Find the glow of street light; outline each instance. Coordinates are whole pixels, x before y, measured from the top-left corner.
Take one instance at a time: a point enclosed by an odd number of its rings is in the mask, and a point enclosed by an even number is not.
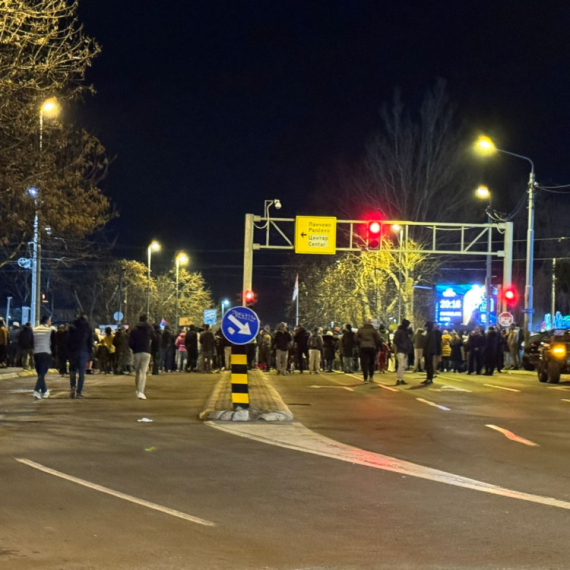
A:
[[[184,265],[188,264],[189,260],[189,257],[184,253],[182,252],[178,254],[176,259],[178,264],[180,265]]]
[[[493,154],[497,150],[495,145],[493,141],[490,137],[484,135],[480,135],[475,143],[475,147],[478,152],[483,155],[488,155]]]
[[[222,302],[223,305],[225,306],[229,306],[230,302],[228,299],[224,299]]]
[[[58,114],[59,116],[60,108],[59,104],[56,98],[49,98],[44,101],[41,106],[41,111],[44,116],[51,117],[56,117]]]
[[[402,229],[400,225],[398,224],[393,224],[391,227],[392,230],[396,232],[400,231]]]
[[[476,189],[475,193],[478,198],[483,199],[489,199],[491,195],[491,193],[488,187],[483,185],[481,185]]]
[[[149,249],[152,251],[160,251],[161,247],[160,243],[156,241],[152,241],[150,245],[149,244]]]
[[[28,189],[28,193],[31,197],[35,198],[38,196],[38,192],[37,188],[33,187],[32,187]]]

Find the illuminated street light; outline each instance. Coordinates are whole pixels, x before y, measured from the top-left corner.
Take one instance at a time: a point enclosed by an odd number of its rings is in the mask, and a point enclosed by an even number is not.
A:
[[[180,326],[179,325],[179,271],[180,265],[187,265],[189,262],[189,257],[183,252],[179,252],[175,259],[176,277],[176,302],[175,317],[176,327]]]
[[[41,238],[39,212],[41,201],[39,188],[29,188],[28,193],[34,200],[35,213],[33,231],[33,245],[32,262],[31,311],[30,320],[33,326],[39,325],[40,318],[41,298]],[[61,110],[58,102],[56,98],[48,98],[40,105],[39,112],[39,142],[40,166],[42,161],[43,139],[43,126],[44,118],[52,119],[57,117]]]
[[[491,196],[491,193],[488,187],[483,185],[481,185],[476,189],[475,193],[477,197],[478,198],[484,200],[489,200]]]
[[[533,297],[533,275],[534,253],[534,215],[535,187],[536,185],[534,164],[532,160],[526,156],[510,152],[496,147],[493,141],[489,137],[481,136],[476,141],[475,146],[480,154],[487,155],[498,152],[519,158],[527,161],[530,165],[531,169],[527,186],[528,202],[527,241],[525,286],[524,307],[523,313],[524,317],[524,321],[525,341],[527,341],[532,329]],[[510,286],[510,283],[505,283],[505,286]]]
[[[150,302],[151,280],[151,258],[152,252],[157,252],[161,250],[161,244],[154,239],[149,245],[147,250],[148,258],[148,266],[147,264],[148,269],[147,290],[147,318],[150,319]]]
[[[230,301],[227,299],[225,299],[221,301],[221,317],[222,319],[225,313],[225,308],[229,306],[230,305]]]
[[[487,136],[482,135],[478,137],[478,138],[475,144],[475,148],[478,153],[484,155],[490,155],[494,153],[498,150],[495,145],[492,139]]]

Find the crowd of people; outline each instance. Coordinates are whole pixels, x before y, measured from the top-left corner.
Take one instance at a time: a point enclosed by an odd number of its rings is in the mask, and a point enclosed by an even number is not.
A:
[[[520,366],[521,339],[517,328],[513,325],[507,329],[490,326],[486,332],[477,326],[471,332],[442,329],[437,323],[427,322],[424,328],[411,329],[409,320],[404,319],[395,332],[382,325],[377,330],[368,319],[358,330],[350,324],[328,330],[316,326],[311,332],[301,325],[290,331],[284,322],[273,331],[266,327],[261,329],[256,339],[248,345],[247,362],[250,369],[256,367],[268,372],[274,369],[280,375],[292,374],[297,369],[300,373],[341,372],[351,374],[362,372],[364,382],[372,382],[375,373],[396,372],[398,384],[405,384],[404,375],[407,370],[427,374],[423,384],[431,384],[438,371],[459,373],[491,375],[508,367],[516,369]],[[49,316],[42,317],[40,325],[34,328],[28,323],[22,327],[15,322],[9,331],[0,318],[0,366],[20,366],[25,370],[36,369],[38,376],[33,395],[37,400],[49,397],[45,377],[53,361],[62,376],[70,375],[70,398],[82,399],[86,374],[135,374],[136,396],[145,400],[146,376],[149,369],[155,374],[178,372],[198,372],[207,373],[230,369],[231,345],[219,329],[212,331],[209,325],[183,327],[174,332],[169,326],[150,325],[143,314],[135,327],[108,327],[101,331],[90,326],[85,315],[81,315],[69,325],[52,326]]]

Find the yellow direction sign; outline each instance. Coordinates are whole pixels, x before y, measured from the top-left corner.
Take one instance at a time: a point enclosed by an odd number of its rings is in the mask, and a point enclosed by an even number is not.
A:
[[[297,216],[295,226],[295,253],[304,254],[336,254],[336,217]]]

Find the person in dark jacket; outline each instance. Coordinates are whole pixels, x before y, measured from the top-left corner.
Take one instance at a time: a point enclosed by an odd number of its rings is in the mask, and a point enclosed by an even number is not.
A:
[[[287,368],[289,352],[293,339],[289,331],[287,331],[286,323],[280,323],[276,332],[273,338],[273,345],[272,345],[276,352],[276,361],[277,375],[282,374],[283,375],[287,373]]]
[[[129,358],[130,354],[129,349],[129,340],[126,332],[123,327],[119,327],[113,339],[113,345],[115,346],[116,364],[116,368],[115,373],[121,375],[129,371]]]
[[[68,359],[67,340],[67,331],[65,325],[59,325],[59,326],[55,334],[55,343],[56,365],[62,377],[67,375],[67,363]]]
[[[140,316],[139,323],[134,327],[129,336],[129,347],[133,350],[134,360],[134,368],[136,375],[136,396],[140,399],[147,399],[145,394],[146,378],[151,356],[151,346],[156,337],[153,329],[147,321],[147,316],[144,314]]]
[[[346,324],[340,340],[340,344],[341,364],[345,373],[352,373],[355,371],[354,360],[354,350],[356,346],[355,338],[355,334],[352,330],[351,324]]]
[[[208,372],[212,372],[214,350],[215,346],[215,339],[213,334],[210,329],[210,325],[204,324],[203,330],[200,334],[199,340],[201,351],[203,371]]]
[[[24,325],[18,338],[18,342],[21,350],[22,366],[24,370],[31,370],[33,366],[33,354],[34,350],[33,331],[30,323],[29,322]]]
[[[378,332],[371,323],[371,319],[367,319],[362,327],[358,329],[355,340],[359,350],[364,382],[373,382],[373,378],[375,369],[376,353],[380,346],[382,341]]]
[[[333,373],[333,364],[335,356],[336,348],[337,344],[337,340],[334,336],[332,331],[327,331],[323,337],[323,348],[324,370],[326,372]]]
[[[413,352],[413,344],[410,337],[408,329],[409,329],[410,321],[406,319],[403,319],[395,334],[393,342],[397,360],[397,385],[403,385],[407,384],[404,380],[404,374],[408,367],[408,356],[411,351]]]
[[[453,372],[457,373],[462,371],[463,367],[463,361],[462,348],[463,342],[461,336],[457,332],[453,331],[451,335],[451,340],[450,344],[451,348],[451,355],[450,359]]]
[[[70,361],[70,380],[71,398],[81,399],[84,385],[87,363],[92,359],[93,345],[93,331],[88,322],[85,314],[81,314],[69,327],[67,335],[67,345]]]
[[[294,341],[295,357],[299,371],[302,375],[305,368],[305,364],[308,364],[309,360],[308,351],[308,341],[309,335],[303,326],[299,325],[296,330],[293,339]]]
[[[168,372],[172,371],[173,350],[172,352],[173,334],[168,324],[161,333],[159,341],[159,371]]]
[[[485,339],[479,327],[475,327],[473,331],[469,336],[467,344],[469,351],[469,358],[468,375],[473,374],[474,371],[479,376],[481,373],[483,362],[483,356],[485,344]]]
[[[485,375],[492,376],[497,362],[497,357],[500,339],[500,337],[494,326],[490,326],[485,337],[484,355],[485,371]]]
[[[426,334],[424,348],[424,363],[426,374],[426,378],[421,384],[428,385],[433,384],[434,368],[434,357],[439,343],[439,347],[441,342],[434,328],[434,322],[428,321],[425,325]]]
[[[190,325],[189,329],[186,334],[185,339],[185,344],[187,351],[187,360],[186,371],[193,372],[197,371],[198,357],[198,333],[194,325]]]
[[[18,322],[14,322],[10,331],[9,332],[9,366],[16,367],[21,365],[21,348],[19,344],[19,337],[22,330]]]

